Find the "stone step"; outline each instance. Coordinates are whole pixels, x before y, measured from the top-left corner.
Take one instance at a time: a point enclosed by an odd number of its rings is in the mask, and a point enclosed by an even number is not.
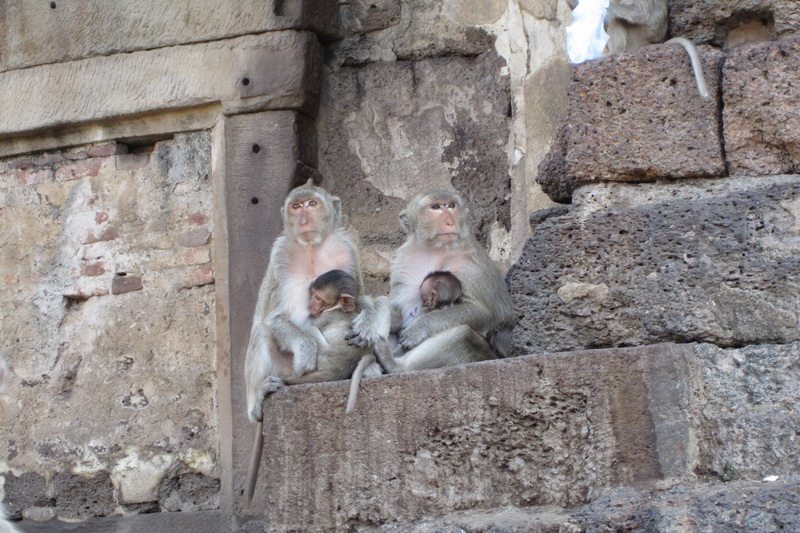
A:
[[[265,449],[254,507],[263,508],[267,530],[331,530],[430,520],[463,510],[539,507],[576,508],[598,499],[610,489],[671,480],[759,481],[766,476],[800,474],[796,458],[800,376],[800,343],[725,350],[710,344],[667,344],[537,355],[364,380],[355,413],[344,416],[348,381],[289,387],[268,398],[265,405]]]

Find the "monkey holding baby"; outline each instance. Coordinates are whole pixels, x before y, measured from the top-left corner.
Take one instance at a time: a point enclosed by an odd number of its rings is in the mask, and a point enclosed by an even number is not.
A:
[[[250,419],[258,422],[262,420],[262,404],[265,396],[280,386],[278,379],[293,379],[316,370],[319,346],[315,337],[305,326],[309,317],[309,286],[316,277],[331,270],[343,270],[354,279],[359,290],[358,303],[359,311],[351,322],[353,333],[351,342],[361,347],[372,345],[388,327],[381,325],[389,321],[389,304],[363,296],[363,284],[356,247],[342,226],[340,199],[310,182],[291,191],[284,202],[283,215],[284,229],[273,245],[267,270],[260,288],[255,309],[245,364],[247,412]]]
[[[442,367],[457,364],[510,356],[513,319],[511,298],[502,275],[484,248],[477,243],[470,232],[467,209],[460,195],[454,191],[436,190],[414,196],[399,217],[408,237],[396,252],[390,271],[390,299],[392,310],[391,332],[396,335],[403,354],[398,358],[381,342],[376,342],[378,359],[387,371],[401,372]],[[460,300],[452,305],[429,305],[423,308],[423,282],[430,272],[447,271],[460,285]]]

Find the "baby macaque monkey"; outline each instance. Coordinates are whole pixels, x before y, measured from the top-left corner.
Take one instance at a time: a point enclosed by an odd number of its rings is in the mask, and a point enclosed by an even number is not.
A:
[[[455,275],[448,271],[435,271],[427,275],[420,287],[420,295],[422,302],[422,307],[428,310],[439,309],[445,308],[460,302],[462,297],[463,291],[461,283]]]
[[[310,286],[309,313],[312,325],[306,329],[315,339],[319,349],[316,369],[298,377],[284,378],[283,382],[288,385],[340,380],[352,378],[350,393],[346,413],[351,412],[355,405],[358,387],[363,376],[379,375],[381,371],[375,360],[371,347],[360,347],[348,344],[346,340],[352,321],[352,313],[358,311],[359,290],[356,280],[347,272],[340,270],[332,270],[317,277]]]

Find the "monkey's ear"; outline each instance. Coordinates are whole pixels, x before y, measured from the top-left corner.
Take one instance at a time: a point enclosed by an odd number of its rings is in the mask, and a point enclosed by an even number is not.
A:
[[[342,311],[348,313],[356,311],[355,299],[350,295],[345,293],[340,296],[340,307]]]
[[[406,233],[411,234],[412,232],[412,225],[409,217],[406,211],[402,211],[399,215],[399,219],[403,228]]]

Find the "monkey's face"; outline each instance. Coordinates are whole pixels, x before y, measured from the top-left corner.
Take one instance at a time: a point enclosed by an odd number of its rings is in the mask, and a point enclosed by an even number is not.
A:
[[[461,215],[460,207],[458,203],[452,199],[446,198],[432,200],[426,203],[421,210],[419,223],[422,239],[432,244],[445,245],[457,241],[460,235]]]
[[[315,244],[321,241],[326,235],[324,231],[327,227],[326,221],[327,217],[327,210],[323,201],[316,195],[305,195],[293,199],[286,207],[289,223],[298,242]]]
[[[317,318],[324,312],[334,306],[336,302],[336,298],[333,298],[333,295],[328,292],[314,289],[310,289],[310,297],[308,309],[311,318]]]

